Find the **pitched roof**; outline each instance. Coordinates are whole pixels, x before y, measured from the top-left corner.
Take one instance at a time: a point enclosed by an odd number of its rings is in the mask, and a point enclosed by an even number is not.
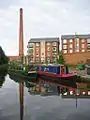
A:
[[[51,38],[32,38],[28,41],[31,42],[36,42],[47,41],[47,42],[54,41],[59,41],[59,37],[55,37]]]
[[[87,35],[81,34],[83,35],[63,35],[62,34],[61,39],[75,39],[73,38],[78,37],[82,39],[90,39],[90,34],[85,34]]]

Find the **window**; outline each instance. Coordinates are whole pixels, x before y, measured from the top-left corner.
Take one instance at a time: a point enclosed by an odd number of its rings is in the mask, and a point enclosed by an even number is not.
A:
[[[39,43],[36,43],[37,48],[39,45]]]
[[[86,40],[82,39],[81,42],[84,42]]]
[[[73,48],[73,44],[70,44],[70,48]]]
[[[73,53],[73,50],[71,48],[70,53]]]
[[[83,50],[82,48],[82,52],[85,52],[84,48]]]
[[[50,42],[47,42],[48,47],[50,44]]]
[[[76,49],[76,52],[79,52],[79,49]]]
[[[79,44],[77,44],[76,46],[76,50],[78,53],[79,49]]]
[[[29,43],[28,47],[33,47],[33,43]]]
[[[49,53],[48,51],[47,56],[50,56],[50,52]]]
[[[42,62],[44,59],[44,57],[42,57],[41,60]]]
[[[65,50],[62,52],[66,54],[67,52],[67,50]]]
[[[39,49],[36,49],[36,52],[39,52]]]
[[[63,45],[63,49],[67,49],[67,45]]]
[[[50,51],[50,47],[49,48],[48,46],[47,51]]]
[[[36,53],[36,57],[40,56],[38,55],[40,54]]]
[[[87,43],[89,43],[90,45],[90,39],[87,39]]]
[[[47,62],[50,62],[50,58],[47,58]]]
[[[76,38],[76,41],[78,45],[79,43],[79,38]]]
[[[72,41],[74,40],[70,39],[70,43],[74,42]]]
[[[44,53],[41,54],[44,55]]]
[[[67,43],[67,39],[66,41],[64,38],[63,43]]]
[[[82,44],[82,48],[84,48],[84,44]]]
[[[56,51],[56,47],[53,47],[52,50],[55,51]]]
[[[88,44],[87,47],[87,49],[90,49],[90,44]]]
[[[79,38],[76,38],[76,50],[79,49]],[[78,48],[77,49],[77,47],[78,47]]]
[[[53,42],[52,45],[55,46],[58,44],[55,42]]]
[[[39,61],[39,58],[37,56],[36,61]]]

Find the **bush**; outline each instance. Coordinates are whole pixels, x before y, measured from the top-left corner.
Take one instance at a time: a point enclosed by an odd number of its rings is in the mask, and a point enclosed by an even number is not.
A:
[[[63,64],[64,66],[65,62],[62,52],[59,56],[59,59],[57,59],[57,64]]]

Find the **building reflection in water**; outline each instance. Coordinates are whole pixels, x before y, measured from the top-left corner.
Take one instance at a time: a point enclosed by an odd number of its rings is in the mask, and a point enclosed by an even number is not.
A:
[[[24,97],[23,99],[24,93],[24,84],[28,89],[29,94],[33,95],[37,95],[37,94],[41,96],[49,96],[54,95],[55,97],[55,95],[59,96],[63,99],[75,99],[76,102],[75,103],[76,109],[78,105],[78,99],[83,98],[81,99],[85,98],[89,98],[90,100],[90,83],[84,82],[86,83],[75,83],[68,85],[70,84],[66,85],[66,84],[64,85],[63,83],[63,85],[56,82],[52,82],[52,81],[39,78],[36,80],[26,80],[28,79],[21,81],[20,82],[19,89],[20,95],[20,114],[21,120],[23,120],[23,113],[24,115],[23,111],[24,105],[23,101]],[[17,82],[18,82],[20,81],[17,81],[15,75],[14,77],[12,76],[9,77]]]
[[[20,105],[20,120],[24,120],[23,119],[24,111],[23,113],[24,105],[24,97],[23,99],[24,95],[24,83],[23,82],[19,84],[19,93]]]
[[[74,85],[70,86],[67,86],[58,84],[54,82],[49,81],[40,79],[38,79],[38,82],[30,83],[32,82],[27,81],[26,83],[26,87],[28,87],[28,91],[29,93],[34,95],[38,94],[47,96],[50,95],[48,96],[53,95],[59,95],[64,92],[68,91],[69,88],[76,89],[72,87]]]

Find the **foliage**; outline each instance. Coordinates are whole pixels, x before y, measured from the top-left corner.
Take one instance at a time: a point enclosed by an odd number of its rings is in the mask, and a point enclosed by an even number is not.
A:
[[[13,60],[14,61],[9,61],[9,69],[18,69],[19,70],[23,68],[21,67],[23,67],[19,61]]]
[[[59,56],[59,58],[57,58],[57,64],[65,64],[65,61],[62,53],[60,53]]]
[[[8,64],[9,59],[8,58],[5,54],[1,46],[0,49],[0,65],[4,64]]]

